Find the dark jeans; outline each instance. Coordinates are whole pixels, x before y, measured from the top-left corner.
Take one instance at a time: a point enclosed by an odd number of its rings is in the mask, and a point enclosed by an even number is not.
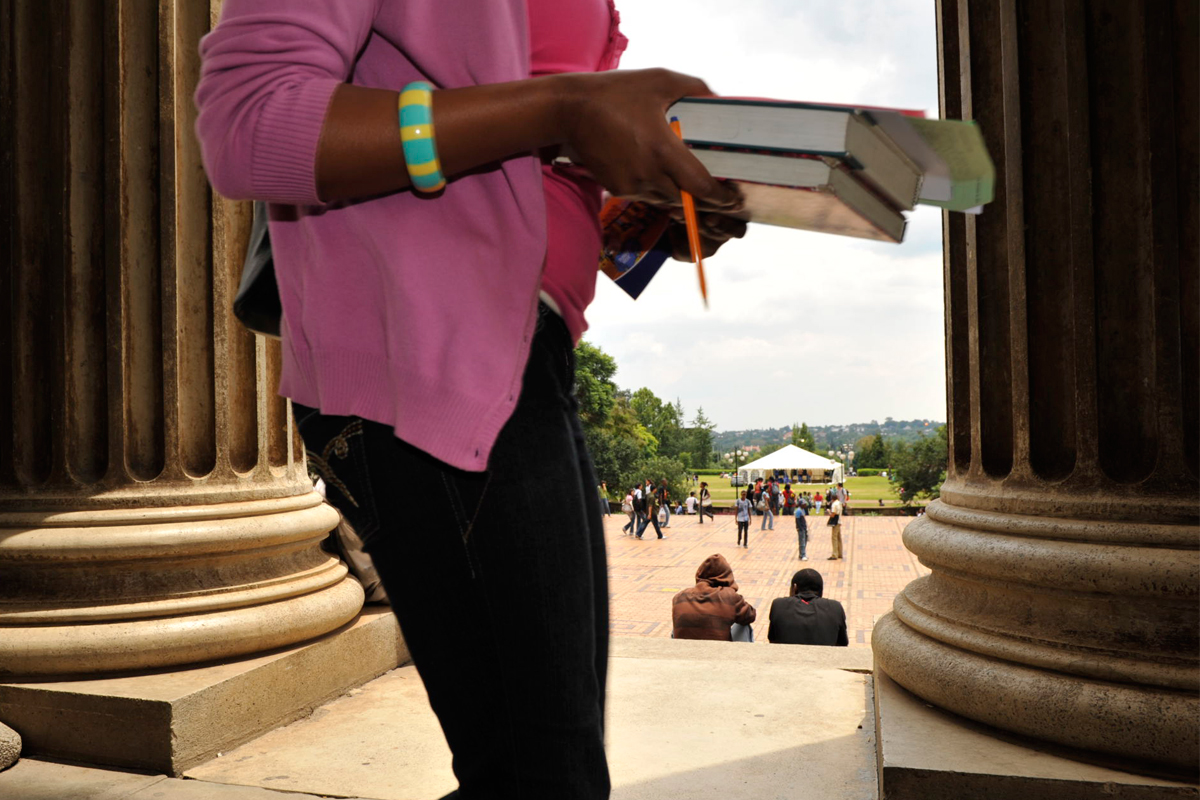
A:
[[[657,534],[657,538],[664,538],[658,521],[656,512],[650,511],[645,515],[636,532],[637,537],[641,538],[643,533],[648,525],[652,524]]]
[[[711,506],[706,507],[702,505],[698,507],[700,519],[699,520],[699,524],[703,524],[703,519],[706,514],[709,518],[715,521],[715,518]]]
[[[806,519],[804,516],[796,516],[795,521],[798,536],[799,558],[805,558],[808,540],[808,533]]]
[[[596,501],[596,483],[572,393],[575,355],[562,319],[542,308],[518,406],[496,441],[486,473],[462,472],[395,438],[390,427],[352,417],[334,417],[294,404],[296,417],[313,465],[325,474],[329,497],[362,536],[383,581],[416,666],[453,754],[453,770],[461,785],[453,798],[608,798],[610,781],[602,742],[608,641],[608,592],[603,524]],[[545,502],[547,486],[555,488],[555,502]]]
[[[749,521],[736,521],[738,540],[738,544],[742,544],[744,542],[748,546],[748,538]]]

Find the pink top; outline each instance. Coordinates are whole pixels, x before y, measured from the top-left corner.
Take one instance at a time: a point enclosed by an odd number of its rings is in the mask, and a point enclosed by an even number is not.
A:
[[[543,166],[547,220],[547,252],[541,287],[555,303],[576,342],[588,328],[584,313],[594,296],[601,237],[599,218],[602,188],[581,172],[547,164]],[[615,68],[628,41],[619,31],[619,16],[611,0],[527,0],[529,18],[532,77],[557,73],[602,71]]]
[[[483,471],[497,437],[516,405],[536,323],[538,294],[546,250],[545,188],[541,165],[533,152],[455,178],[437,198],[404,191],[352,202],[322,203],[315,188],[315,154],[331,95],[342,82],[396,90],[417,79],[445,89],[529,78],[529,18],[525,0],[223,0],[219,25],[201,41],[201,75],[195,98],[199,111],[196,128],[207,173],[215,190],[226,197],[270,202],[270,231],[283,310],[281,393],[332,415],[356,415],[391,426],[399,438],[458,468]]]

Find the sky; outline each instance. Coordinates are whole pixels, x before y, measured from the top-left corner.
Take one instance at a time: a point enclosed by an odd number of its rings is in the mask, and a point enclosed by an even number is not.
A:
[[[703,309],[694,265],[669,260],[636,303],[601,274],[585,338],[616,358],[618,386],[632,390],[645,386],[665,400],[681,399],[689,422],[699,406],[720,431],[783,426],[799,421],[820,425],[866,422],[872,419],[946,419],[940,212],[927,206],[910,213],[905,242],[899,245],[751,224],[743,240],[732,241],[705,263],[710,308]],[[702,78],[718,94],[923,109],[931,117],[938,116],[934,4],[928,0],[688,0],[617,0],[622,31],[631,39],[620,68],[666,67]]]

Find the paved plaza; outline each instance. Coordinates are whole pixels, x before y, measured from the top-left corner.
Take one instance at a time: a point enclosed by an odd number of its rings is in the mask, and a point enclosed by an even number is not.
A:
[[[850,647],[869,647],[874,622],[891,609],[894,596],[912,579],[930,573],[902,544],[901,532],[912,517],[844,516],[842,529],[844,560],[828,561],[831,545],[827,517],[809,516],[808,562],[799,561],[794,518],[776,518],[774,531],[760,531],[761,518],[755,517],[751,523],[749,549],[738,548],[734,516],[717,514],[715,523],[707,518],[701,526],[697,516],[673,515],[661,542],[650,525],[640,541],[621,532],[627,516],[619,512],[605,518],[609,563],[611,629],[614,636],[671,637],[671,597],[680,590],[695,584],[695,571],[706,557],[718,552],[729,560],[742,595],[759,611],[755,628],[756,643],[766,643],[767,619],[772,599],[787,594],[792,574],[805,566],[821,572],[825,582],[824,596],[841,602],[846,609]]]

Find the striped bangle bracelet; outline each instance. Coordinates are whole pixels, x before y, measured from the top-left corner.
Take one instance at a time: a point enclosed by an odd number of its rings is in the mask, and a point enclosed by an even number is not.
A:
[[[445,185],[436,149],[434,127],[432,121],[432,86],[423,80],[407,84],[399,95],[399,119],[400,133],[407,170],[414,188],[420,191],[430,193],[440,191]]]

